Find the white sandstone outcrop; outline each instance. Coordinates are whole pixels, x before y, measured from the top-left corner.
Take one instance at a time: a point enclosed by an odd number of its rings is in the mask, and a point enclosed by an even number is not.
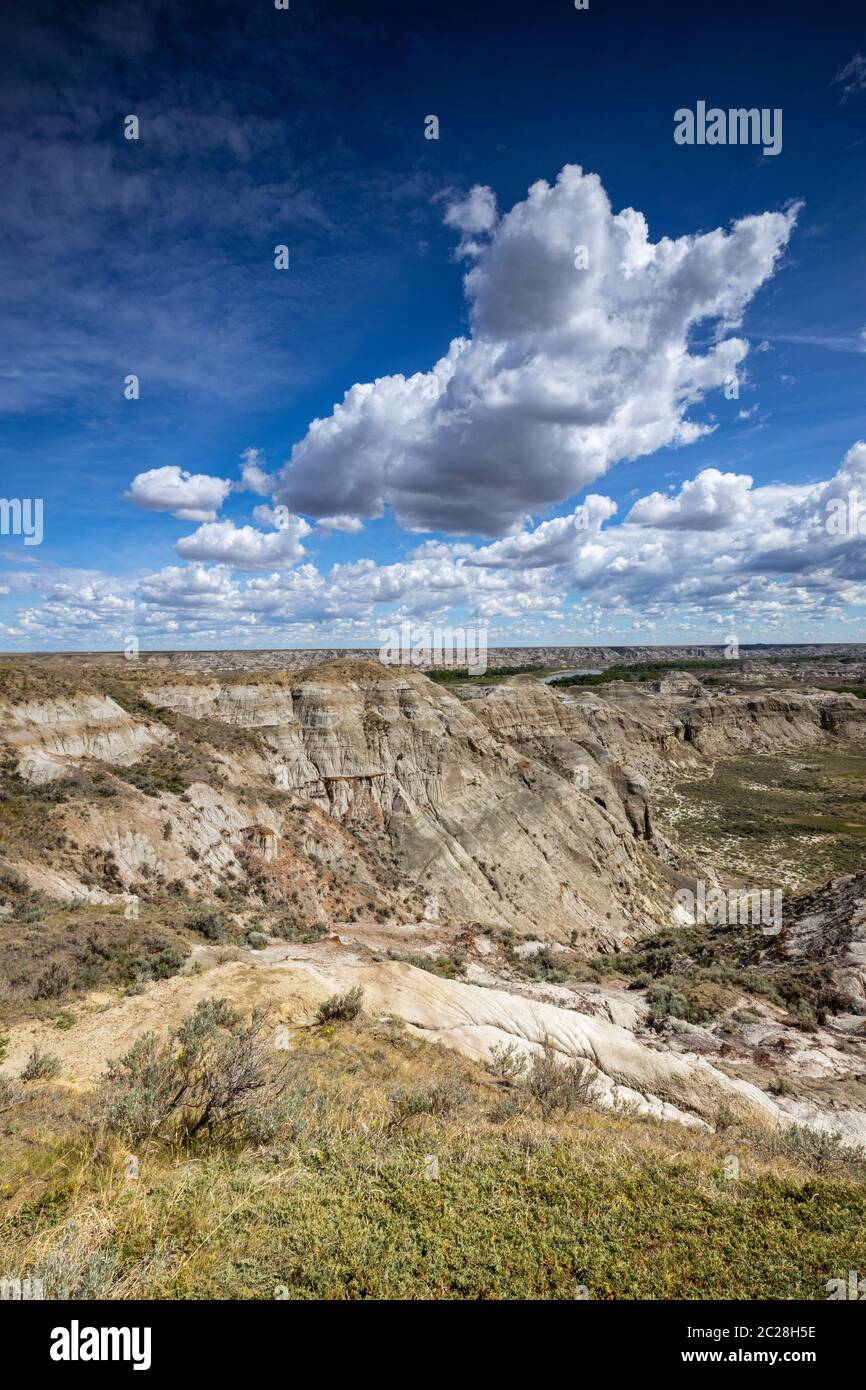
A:
[[[98,1078],[110,1058],[123,1051],[147,1030],[166,1032],[205,998],[224,997],[244,1009],[266,1004],[276,1025],[300,1026],[311,1022],[320,1003],[334,993],[359,985],[364,991],[365,1009],[375,1017],[389,1016],[402,1020],[416,1036],[454,1049],[471,1058],[490,1063],[494,1048],[511,1043],[529,1056],[549,1041],[563,1060],[579,1058],[587,1060],[597,1081],[599,1105],[628,1107],[638,1113],[712,1127],[722,1106],[750,1122],[773,1126],[782,1116],[778,1106],[756,1088],[725,1076],[702,1059],[687,1059],[642,1045],[627,1030],[604,1020],[502,992],[443,979],[403,963],[368,963],[319,946],[302,959],[228,964],[196,976],[182,976],[147,987],[146,992],[95,1012],[80,1011],[74,1028],[60,1036],[52,1031],[50,1049],[60,1057],[65,1081],[88,1085]],[[13,1030],[5,1072],[13,1073],[36,1043],[45,1046],[46,1025],[30,1023]]]

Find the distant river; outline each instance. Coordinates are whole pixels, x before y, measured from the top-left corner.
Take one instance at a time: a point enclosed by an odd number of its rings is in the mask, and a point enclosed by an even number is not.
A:
[[[568,677],[573,676],[595,675],[603,673],[598,669],[585,668],[573,670],[557,672],[543,679],[543,683],[548,683]]]

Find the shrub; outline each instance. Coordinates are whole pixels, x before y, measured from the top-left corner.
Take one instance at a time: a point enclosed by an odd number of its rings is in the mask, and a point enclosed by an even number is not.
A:
[[[700,1016],[683,993],[668,984],[657,984],[649,991],[648,998],[651,1021],[656,1022],[671,1017],[694,1023],[702,1021]]]
[[[796,1094],[796,1088],[789,1082],[787,1078],[780,1074],[773,1077],[767,1087],[768,1092],[772,1095],[784,1097]]]
[[[269,924],[269,930],[271,935],[280,937],[290,941],[302,944],[311,944],[321,939],[326,933],[327,929],[321,924],[314,922],[310,922],[300,926],[289,912],[283,918]]]
[[[355,986],[345,993],[333,995],[320,1006],[316,1016],[316,1022],[320,1024],[350,1021],[356,1018],[361,1012],[364,996],[362,987]]]
[[[393,949],[388,952],[389,959],[403,962],[443,978],[452,979],[459,979],[465,974],[466,956],[459,953],[453,955],[443,955],[435,957],[412,953],[402,953]]]
[[[114,1273],[115,1257],[112,1252],[100,1249],[88,1250],[75,1221],[69,1220],[64,1227],[58,1242],[42,1259],[33,1271],[33,1276],[42,1280],[47,1297],[56,1300],[93,1300],[105,1297]]]
[[[551,982],[558,982],[565,978],[565,974],[561,967],[562,963],[550,945],[544,945],[528,957],[516,957],[515,963],[520,972],[533,978]]]
[[[835,1132],[823,1131],[797,1124],[781,1126],[770,1133],[745,1130],[745,1135],[754,1145],[759,1154],[766,1159],[783,1159],[794,1162],[821,1177],[843,1178],[862,1183],[866,1178],[866,1150],[861,1145],[850,1143]]]
[[[159,1044],[154,1034],[148,1033],[138,1040],[122,1059],[111,1063],[105,1076],[103,1093],[99,1097],[97,1114],[99,1122],[108,1131],[117,1133],[133,1144],[151,1136],[173,1114],[183,1094],[181,1077],[176,1071],[170,1049]]]
[[[209,941],[221,943],[225,941],[227,937],[226,923],[223,915],[216,911],[204,909],[198,909],[186,917],[185,924],[188,928],[199,933]]]
[[[443,1117],[455,1113],[468,1099],[468,1089],[457,1075],[448,1075],[424,1087],[399,1088],[395,1091],[391,1101],[392,1109],[391,1127],[397,1127],[410,1118],[420,1115],[427,1115]]]
[[[548,1118],[558,1110],[566,1113],[580,1106],[589,1105],[597,1098],[597,1085],[589,1063],[581,1057],[562,1062],[549,1038],[545,1038],[542,1052],[534,1056],[530,1067],[521,1083],[521,1088],[527,1097],[538,1104],[544,1117]]]
[[[23,1082],[55,1078],[59,1075],[61,1068],[60,1060],[56,1055],[48,1053],[35,1046],[29,1057],[20,1077]]]
[[[257,931],[252,931],[247,934],[247,942],[250,948],[254,950],[260,950],[266,948],[268,944],[268,938],[264,933]]]
[[[248,1023],[222,999],[202,1001],[165,1043],[150,1033],[138,1040],[126,1055],[108,1066],[94,1119],[97,1126],[120,1135],[133,1144],[157,1135],[189,1141],[198,1137],[229,1138],[259,1137],[264,1109],[276,1103],[285,1088],[285,1070],[273,1067],[273,1055],[263,1038],[267,1012],[255,1009]]]
[[[52,961],[47,968],[40,976],[34,988],[34,998],[39,999],[51,999],[60,997],[71,987],[72,979],[68,968],[62,962]]]
[[[491,1052],[493,1073],[499,1078],[510,1083],[516,1082],[526,1075],[527,1067],[527,1059],[525,1053],[521,1051],[515,1043],[509,1043],[504,1045],[496,1045]]]
[[[166,946],[153,955],[137,957],[130,963],[129,974],[133,983],[139,984],[144,981],[167,979],[176,974],[183,965],[184,958],[180,951],[172,946]]]
[[[0,1075],[0,1114],[12,1107],[20,1098],[18,1089],[14,1082],[8,1076]]]

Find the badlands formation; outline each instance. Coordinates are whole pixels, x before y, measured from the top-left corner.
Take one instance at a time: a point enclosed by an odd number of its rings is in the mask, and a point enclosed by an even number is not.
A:
[[[658,807],[675,783],[711,780],[731,757],[821,758],[863,748],[866,706],[855,694],[792,684],[712,686],[683,671],[638,685],[551,687],[530,674],[489,682],[437,684],[417,671],[346,658],[301,669],[201,671],[154,663],[5,663],[0,670],[0,755],[4,776],[0,848],[0,933],[53,912],[54,936],[21,936],[5,959],[3,1073],[16,1075],[36,1045],[59,1057],[61,1084],[84,1090],[145,1031],[174,1028],[201,999],[223,996],[245,1010],[266,1003],[274,1027],[305,1027],[328,996],[360,985],[366,1011],[487,1065],[507,1046],[531,1056],[552,1045],[560,1059],[585,1058],[595,1082],[594,1102],[711,1130],[725,1113],[766,1128],[799,1123],[866,1141],[866,876],[848,873],[786,894],[782,931],[767,935],[757,923],[703,925],[677,915],[677,895],[697,885],[775,889],[773,880],[732,879],[712,861],[697,861]],[[178,969],[145,972],[132,991],[88,986],[72,946],[82,913],[96,954],[114,932],[146,936],[171,922]],[[72,1025],[61,1030],[31,1002],[41,997],[20,960],[30,950],[43,974],[60,971]],[[196,930],[210,911],[220,933]]]

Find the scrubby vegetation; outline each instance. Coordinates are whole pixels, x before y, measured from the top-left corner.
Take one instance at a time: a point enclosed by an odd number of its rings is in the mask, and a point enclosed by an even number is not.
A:
[[[608,684],[612,681],[641,682],[658,679],[670,672],[692,672],[699,674],[724,670],[730,673],[737,673],[743,670],[745,661],[759,659],[764,662],[779,666],[826,662],[826,655],[812,653],[790,656],[766,656],[758,649],[745,647],[743,657],[665,658],[612,665],[600,672],[565,676],[550,683],[559,686]],[[863,659],[855,656],[833,657],[834,662],[855,662]],[[707,683],[711,685],[718,684],[718,678],[708,674]],[[857,687],[848,687],[849,693],[861,694]],[[841,686],[834,685],[828,688],[842,690]]]
[[[470,673],[469,667],[453,667],[428,670],[424,674],[432,681],[439,684],[486,682],[499,680],[516,675],[529,674],[539,676],[544,675],[549,668],[542,669],[531,665],[490,667],[481,674]]]
[[[831,749],[807,749],[798,757],[771,754],[728,757],[716,761],[711,777],[682,777],[669,786],[656,788],[654,799],[657,826],[692,860],[738,882],[782,885],[792,893],[820,886],[833,876],[862,870],[866,843],[866,757],[861,746],[835,746]]]
[[[226,916],[224,912],[206,908],[197,908],[185,918],[185,924],[189,930],[196,932],[210,942],[223,943],[228,939],[229,933]]]
[[[561,687],[608,684],[613,681],[635,682],[639,683],[658,679],[670,672],[702,672],[723,669],[734,671],[742,670],[742,660],[721,658],[669,659],[613,665],[600,672],[571,675],[550,681],[551,685]]]
[[[20,909],[3,919],[0,934],[0,1022],[57,1016],[67,1003],[86,992],[110,986],[131,990],[149,981],[167,978],[181,970],[193,944],[193,937],[183,929],[183,914],[171,907],[161,909],[142,906],[139,918],[125,918],[123,907],[80,904],[64,906],[44,903],[35,895],[21,899]]]
[[[228,958],[240,951],[264,949],[274,937],[302,945],[319,941],[326,928],[305,918],[300,906],[280,904],[251,912],[248,900],[241,893],[218,905],[202,903],[193,907],[186,898],[159,895],[154,902],[139,901],[137,914],[128,915],[124,905],[51,904],[8,873],[0,889],[7,898],[15,897],[14,909],[0,920],[0,1025],[28,1018],[57,1018],[66,1013],[68,1027],[75,1024],[68,1007],[93,990],[112,988],[135,993],[151,982],[166,979],[190,967],[190,953],[208,947]]]
[[[34,1047],[21,1073],[20,1080],[25,1083],[40,1080],[49,1080],[54,1079],[60,1074],[60,1061],[55,1055],[47,1053],[38,1047]]]
[[[431,1082],[396,1088],[391,1099],[392,1115],[390,1128],[396,1128],[413,1118],[424,1115],[443,1117],[455,1115],[465,1106],[469,1097],[469,1091],[456,1068]]]
[[[433,956],[416,953],[405,953],[391,948],[388,953],[389,959],[400,961],[447,979],[460,979],[465,975],[466,957],[458,952],[453,954],[440,954]]]
[[[568,980],[600,980],[610,965],[605,966],[567,952],[557,950],[547,943],[529,954],[520,954],[512,942],[508,944],[508,958],[510,966],[514,973],[522,978],[550,983],[562,983]]]
[[[545,1120],[559,1112],[566,1114],[581,1106],[590,1105],[598,1096],[598,1085],[589,1062],[578,1057],[567,1061],[559,1056],[550,1039],[545,1039],[541,1051],[535,1053],[529,1058],[513,1044],[496,1047],[493,1053],[493,1072],[515,1088],[514,1102],[500,1110],[500,1114],[506,1115],[534,1102]]]
[[[128,1144],[139,1145],[157,1137],[166,1142],[189,1143],[201,1136],[230,1140],[258,1138],[277,1129],[280,1121],[275,1108],[285,1087],[284,1070],[274,1064],[274,1050],[266,1044],[266,1014],[256,1011],[247,1023],[222,999],[202,1001],[181,1027],[162,1043],[150,1032],[136,1042],[126,1055],[110,1065],[99,1098],[93,1124],[99,1130],[122,1137]]]
[[[336,1022],[347,1022],[357,1018],[362,1009],[363,1003],[363,990],[358,985],[343,993],[337,993],[322,1003],[317,1012],[317,1023],[326,1024]]]
[[[774,940],[752,926],[698,926],[664,929],[636,943],[630,951],[614,956],[596,956],[591,964],[599,978],[623,976],[636,987],[647,988],[651,1018],[658,1022],[669,1016],[697,1024],[710,1022],[744,994],[760,997],[787,1011],[790,1025],[812,1029],[846,1004],[833,986],[831,968],[825,964],[785,964],[776,960]]]
[[[583,1285],[591,1298],[826,1298],[825,1281],[866,1263],[866,1192],[863,1157],[806,1130],[770,1135],[727,1128],[718,1136],[574,1104],[549,1105],[547,1080],[536,1094],[406,1035],[405,1030],[359,1017],[332,1034],[318,1028],[293,1035],[290,1052],[259,1052],[241,1023],[212,1001],[181,1028],[190,1061],[149,1045],[116,1065],[96,1100],[103,1123],[85,1134],[84,1099],[25,1086],[7,1124],[0,1201],[0,1232],[7,1273],[29,1270],[44,1278],[48,1297],[335,1299],[389,1298],[572,1299]],[[245,1131],[252,1095],[258,1109],[275,1101],[280,1112],[267,1137]],[[261,1089],[235,1092],[236,1106],[212,1102],[227,1095],[221,1076],[272,1077]],[[194,1078],[173,1110],[170,1080],[184,1085]]]

